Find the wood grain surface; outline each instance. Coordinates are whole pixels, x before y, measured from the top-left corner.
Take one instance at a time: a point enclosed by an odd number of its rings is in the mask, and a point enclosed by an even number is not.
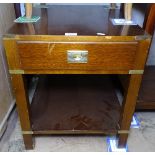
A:
[[[108,36],[121,36],[122,30],[127,28],[128,29],[127,33],[122,34],[127,36],[144,35],[145,33],[143,29],[142,29],[137,25],[114,25],[111,21],[112,18],[117,18],[122,17],[122,14],[119,9],[108,9],[101,5],[73,5],[75,6],[69,5],[51,5],[47,7],[49,8],[33,8],[33,11],[32,16],[39,16],[41,17],[39,21],[37,23],[33,23],[33,26],[35,31],[35,35],[65,35],[65,33],[77,33],[78,36],[84,35],[85,36],[97,36],[97,33],[103,33]],[[9,30],[7,34],[22,35],[32,35],[28,25],[32,23],[26,23],[22,24],[18,23],[14,23],[12,27]]]
[[[68,69],[75,70],[73,69],[92,70],[90,69],[98,70],[96,69],[105,70],[128,70],[133,69],[134,59],[137,48],[137,43],[135,42],[127,43],[123,42],[93,43],[56,43],[58,44],[52,43],[43,43],[45,42],[39,43],[21,43],[21,42],[17,45],[18,47],[18,51],[20,59],[21,66],[20,68],[24,70],[32,69]],[[69,50],[84,50],[88,51],[88,62],[86,63],[68,63],[67,58],[67,51]]]
[[[32,127],[34,131],[47,131],[43,133],[49,131],[57,133],[71,133],[73,134],[79,131],[79,133],[99,133],[106,134],[117,133],[117,123],[118,125],[120,107],[119,102],[115,93],[114,87],[109,76],[105,75],[104,76],[100,75],[41,75],[39,83],[32,102],[31,108],[32,118],[31,116],[32,122]]]

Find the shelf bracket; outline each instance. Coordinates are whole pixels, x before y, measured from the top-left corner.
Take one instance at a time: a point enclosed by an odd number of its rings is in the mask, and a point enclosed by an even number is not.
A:
[[[118,130],[118,134],[129,134],[129,130]]]
[[[144,72],[144,70],[129,70],[129,74],[143,74]]]
[[[24,74],[24,70],[9,70],[9,73],[12,74]]]
[[[22,134],[34,134],[34,132],[32,131],[22,131]]]

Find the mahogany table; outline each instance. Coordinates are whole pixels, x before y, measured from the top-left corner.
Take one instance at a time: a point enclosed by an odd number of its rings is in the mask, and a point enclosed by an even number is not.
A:
[[[9,69],[21,124],[22,132],[26,149],[32,149],[33,145],[32,136],[49,134],[89,134],[118,135],[118,146],[123,147],[126,145],[133,113],[135,109],[136,101],[142,77],[151,37],[141,28],[137,25],[114,25],[111,20],[113,18],[119,18],[121,14],[119,9],[107,9],[102,6],[92,5],[75,6],[55,5],[47,8],[37,8],[33,9],[33,14],[41,17],[37,23],[27,23],[23,24],[15,23],[13,25],[4,36],[4,42]],[[110,78],[113,74],[122,74],[130,76],[128,87],[122,105],[118,101],[114,88]],[[37,74],[39,77],[38,85],[31,104],[29,103],[26,86],[24,82],[24,77],[28,74]]]

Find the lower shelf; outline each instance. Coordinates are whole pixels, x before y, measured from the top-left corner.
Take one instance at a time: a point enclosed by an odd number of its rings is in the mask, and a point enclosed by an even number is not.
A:
[[[105,75],[45,75],[41,75],[39,81],[37,88],[32,101],[31,107],[32,129],[35,133],[42,134],[104,134],[113,134],[117,133],[118,127],[117,129],[120,113],[120,105],[115,92],[113,85],[109,76]]]

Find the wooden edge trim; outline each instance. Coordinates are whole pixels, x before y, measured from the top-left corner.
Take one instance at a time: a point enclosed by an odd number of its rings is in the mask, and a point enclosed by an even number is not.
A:
[[[73,134],[77,133],[78,134],[83,134],[81,133],[86,134],[88,133],[89,135],[90,133],[93,134],[98,134],[96,133],[101,134],[107,134],[110,132],[107,133],[103,131],[84,131],[86,130],[82,131],[78,131],[74,130],[62,131],[64,130],[60,131],[54,131],[50,130],[52,131],[22,131],[22,134]],[[120,134],[129,134],[129,130],[118,130],[117,133]]]
[[[60,135],[65,134],[99,134],[108,135],[112,135],[117,134],[117,131],[99,131],[95,130],[97,131],[93,130],[92,131],[90,130],[91,131],[85,130],[59,130],[61,131],[55,130],[46,130],[44,131],[22,131],[22,134],[25,135],[30,135],[34,134],[32,135],[43,134],[41,135],[48,134],[54,134],[52,135],[56,134]]]
[[[80,73],[82,74],[86,74],[90,73],[94,74],[98,73],[99,74],[131,74],[129,75],[134,74],[143,74],[144,72],[144,70],[135,70],[123,71],[117,70],[119,71],[110,70],[104,71],[106,70],[84,70],[86,71],[78,70],[75,71],[71,70],[68,71],[64,69],[59,69],[61,70],[9,70],[9,73],[12,74],[46,74],[44,73],[49,74],[69,74],[67,73],[74,74]]]
[[[35,69],[37,70],[11,70],[9,71],[11,75],[12,74],[129,74],[129,70],[125,71],[124,69],[124,71],[118,70],[98,70],[100,69],[96,70],[98,69],[94,70],[81,70],[75,69],[73,70],[69,69],[71,70],[63,69],[55,70],[53,69],[49,70],[51,69],[47,70],[41,70],[37,69],[39,70]]]
[[[118,41],[129,42],[136,41],[135,36],[94,36],[96,35],[92,36],[72,36],[56,35],[37,35],[37,38],[36,35],[11,35],[7,34],[9,35],[4,35],[3,40],[7,40],[26,41],[53,41],[54,39],[54,42],[109,42],[109,41],[113,42]]]
[[[42,70],[36,71],[38,70],[31,71],[17,70],[9,70],[9,73],[12,74],[27,74],[38,73],[36,74],[40,73],[38,74],[43,74],[48,71],[44,70]],[[129,73],[127,74],[143,74],[144,72],[144,70],[129,70]],[[115,71],[108,71],[96,70],[95,74],[97,72],[101,74],[105,74],[110,73],[108,74],[112,73],[110,74],[115,74],[115,72]],[[61,71],[63,75],[65,73],[64,69],[63,71],[61,70],[49,70],[49,74],[52,73],[54,73],[52,74],[59,72],[57,73],[61,73]],[[82,73],[84,74],[85,72],[87,75],[87,72],[90,72],[94,70],[88,70],[84,72],[81,72]],[[120,72],[120,74],[124,74],[123,71],[117,71],[116,72]],[[81,70],[77,70],[77,72],[80,72],[80,71]],[[73,72],[72,74],[74,74]]]

